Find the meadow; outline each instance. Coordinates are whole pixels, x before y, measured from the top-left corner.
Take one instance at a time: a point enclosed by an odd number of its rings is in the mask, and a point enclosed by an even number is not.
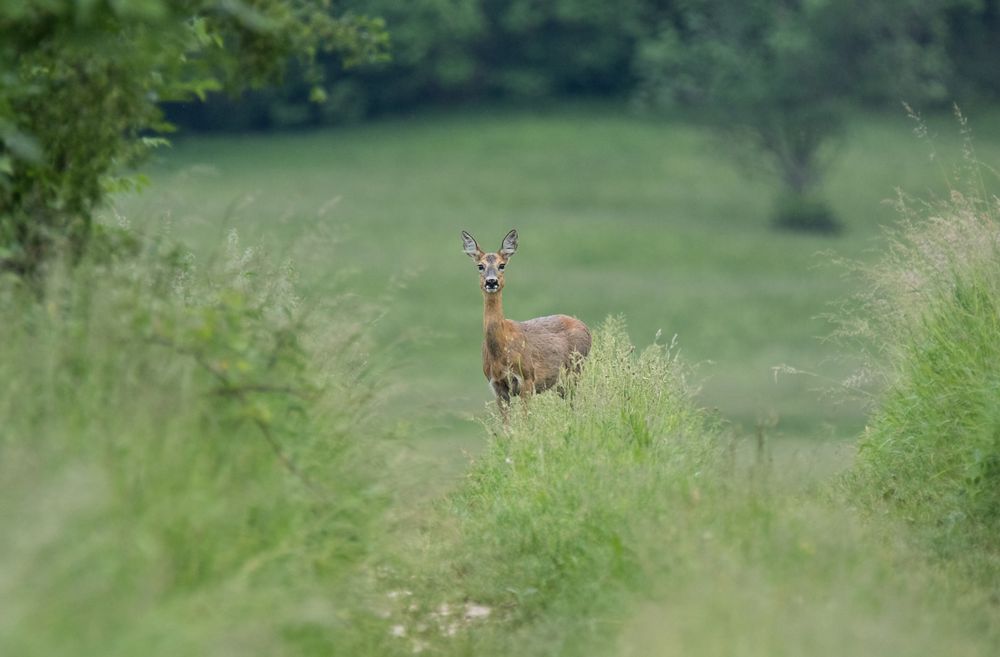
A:
[[[367,298],[386,298],[383,317],[373,329],[382,345],[394,344],[397,397],[392,409],[433,452],[435,443],[447,444],[447,452],[476,448],[481,438],[473,421],[492,397],[479,368],[481,301],[474,269],[461,251],[459,231],[467,230],[492,249],[511,226],[519,229],[522,247],[509,271],[504,303],[507,315],[518,320],[556,312],[574,315],[594,326],[609,315],[624,315],[636,344],[677,339],[687,361],[697,364],[703,404],[716,409],[740,431],[752,433],[761,425],[775,436],[851,439],[864,425],[864,411],[857,403],[826,395],[853,371],[852,355],[824,341],[833,327],[823,319],[853,288],[834,258],[869,260],[878,250],[882,227],[897,219],[891,204],[898,188],[922,197],[947,194],[946,163],[960,159],[959,131],[948,115],[933,121],[938,161],[931,161],[929,146],[915,138],[905,114],[861,117],[844,138],[829,172],[826,194],[847,230],[837,239],[770,230],[772,183],[762,172],[752,175],[732,164],[732,152],[690,122],[636,118],[611,106],[510,113],[466,113],[393,121],[347,129],[276,136],[190,137],[159,153],[148,191],[119,205],[124,216],[169,219],[178,235],[195,244],[215,245],[234,226],[245,240],[293,257],[313,299],[340,284]],[[986,163],[1000,153],[1000,120],[991,112],[976,120],[977,144]],[[784,364],[817,376],[774,376],[773,367]],[[321,235],[332,236],[333,248],[313,248]]]
[[[935,159],[904,116],[857,115],[830,167],[826,193],[847,230],[835,238],[775,231],[768,225],[772,189],[766,176],[742,174],[723,145],[691,121],[636,117],[608,105],[534,111],[470,111],[281,136],[184,137],[150,163],[148,190],[118,199],[105,218],[148,234],[138,263],[94,262],[74,277],[53,275],[47,303],[27,303],[6,283],[0,301],[33,309],[0,329],[6,418],[0,481],[3,517],[20,529],[0,537],[0,645],[18,654],[585,655],[993,655],[1000,645],[992,484],[995,305],[995,252],[984,246],[969,275],[971,302],[942,285],[926,315],[916,300],[905,321],[864,337],[892,357],[894,391],[885,407],[837,393],[865,359],[858,345],[830,340],[839,301],[873,287],[890,291],[859,311],[874,317],[907,292],[849,275],[838,259],[884,264],[896,187],[925,198],[947,197],[964,144],[950,117],[933,117]],[[511,226],[520,232],[520,247],[507,272],[504,309],[517,320],[556,312],[577,315],[595,330],[595,352],[568,400],[544,394],[500,423],[480,369],[481,302],[475,269],[461,250],[461,229],[495,247]],[[1000,161],[1000,113],[973,112],[978,158]],[[906,458],[914,444],[940,455],[946,471]],[[945,433],[956,399],[969,401],[960,428]],[[904,271],[915,255],[897,249],[885,272]],[[940,359],[921,367],[926,340],[939,339]],[[965,244],[992,244],[972,220]],[[949,335],[975,337],[954,356]],[[954,396],[937,402],[936,391],[961,379]]]

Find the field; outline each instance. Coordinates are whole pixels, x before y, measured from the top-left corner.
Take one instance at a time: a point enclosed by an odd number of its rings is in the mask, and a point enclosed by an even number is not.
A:
[[[966,509],[992,510],[994,398],[1000,376],[993,366],[995,267],[985,245],[962,313],[940,312],[940,359],[915,370],[913,387],[896,394],[890,417],[837,391],[862,361],[856,345],[823,339],[835,328],[824,316],[865,285],[835,262],[883,260],[897,186],[921,198],[946,197],[963,145],[951,117],[933,117],[934,159],[903,116],[857,115],[831,166],[825,193],[847,229],[837,238],[774,231],[769,225],[771,181],[739,171],[725,147],[690,121],[643,119],[608,105],[530,111],[471,111],[281,136],[185,137],[149,165],[150,188],[118,199],[105,218],[157,236],[139,264],[94,264],[70,281],[53,274],[51,304],[22,301],[16,288],[0,287],[0,303],[30,309],[0,332],[0,400],[7,422],[0,468],[0,516],[20,531],[0,535],[0,651],[29,655],[289,654],[434,655],[994,655],[1000,645],[997,554],[991,533],[962,532]],[[555,312],[577,315],[595,329],[595,351],[568,400],[542,394],[501,424],[480,369],[481,303],[476,270],[460,248],[463,228],[492,248],[514,226],[521,246],[507,271],[504,310],[517,320]],[[894,445],[923,431],[962,448],[963,432],[977,435],[976,471],[958,482],[979,494],[970,508],[937,471],[945,515],[913,484],[901,515],[891,509]],[[972,112],[979,159],[1000,162],[1000,113]],[[866,424],[870,451],[864,472],[851,464]],[[963,426],[950,435],[950,411],[966,400]],[[924,339],[917,312],[912,335],[888,353]],[[906,462],[914,482],[929,476],[919,462]],[[937,402],[942,380],[956,396]],[[168,249],[176,239],[193,255]]]
[[[676,339],[705,389],[699,399],[747,434],[764,425],[773,437],[850,440],[864,425],[864,410],[855,402],[828,395],[853,368],[852,355],[822,340],[832,329],[822,317],[853,289],[833,257],[864,260],[878,251],[881,226],[896,220],[890,201],[898,188],[922,197],[946,193],[942,163],[958,160],[958,128],[948,116],[936,121],[938,162],[930,161],[930,147],[914,137],[905,115],[866,117],[854,123],[832,165],[826,194],[848,230],[836,240],[768,229],[772,187],[766,175],[748,176],[731,164],[731,153],[706,133],[683,122],[645,120],[603,107],[533,113],[452,115],[285,136],[182,139],[157,159],[151,189],[120,206],[131,217],[170,217],[177,233],[195,243],[215,245],[232,226],[250,243],[262,242],[277,254],[291,253],[316,298],[337,285],[374,299],[389,294],[384,316],[374,328],[383,344],[395,344],[394,416],[407,423],[415,451],[454,464],[465,463],[460,451],[479,449],[482,432],[473,421],[492,397],[479,369],[481,302],[475,270],[461,251],[460,230],[467,230],[493,249],[511,226],[519,229],[522,246],[508,274],[504,302],[507,315],[519,320],[555,312],[575,315],[594,326],[609,315],[624,315],[636,345]],[[987,163],[1000,153],[1000,122],[987,113],[977,130],[979,154]],[[783,363],[818,376],[776,376],[771,369]],[[314,249],[318,236],[334,235],[333,248]]]

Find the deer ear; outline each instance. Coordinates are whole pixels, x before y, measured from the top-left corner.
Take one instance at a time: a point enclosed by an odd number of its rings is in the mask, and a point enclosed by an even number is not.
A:
[[[504,238],[500,251],[502,255],[508,258],[516,252],[518,245],[518,237],[516,229],[512,229]]]
[[[474,238],[467,231],[462,231],[463,244],[465,253],[474,259],[478,259],[482,254],[482,252]]]

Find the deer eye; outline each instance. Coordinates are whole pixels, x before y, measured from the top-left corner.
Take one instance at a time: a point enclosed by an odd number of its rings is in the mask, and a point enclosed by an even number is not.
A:
[[[484,271],[485,270],[485,266],[482,264],[480,264],[479,263],[478,268],[480,271]]]
[[[505,266],[504,264],[499,264],[498,267],[499,270],[504,270]]]

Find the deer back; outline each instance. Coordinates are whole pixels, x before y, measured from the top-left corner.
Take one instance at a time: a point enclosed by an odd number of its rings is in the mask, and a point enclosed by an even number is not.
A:
[[[530,381],[538,393],[557,384],[561,370],[578,367],[580,360],[588,354],[591,346],[591,336],[589,330],[580,320],[564,315],[553,315],[520,322],[505,320],[503,330],[487,334],[484,344],[484,372],[489,380],[515,379],[519,381]]]

